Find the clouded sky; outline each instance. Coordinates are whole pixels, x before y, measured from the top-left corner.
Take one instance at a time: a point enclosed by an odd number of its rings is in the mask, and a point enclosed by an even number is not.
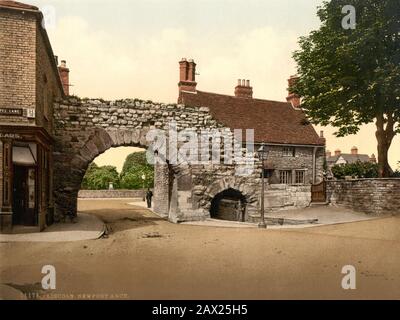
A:
[[[33,0],[29,2],[47,11],[50,5],[56,12],[55,25],[47,28],[55,54],[66,61],[71,70],[71,93],[84,97],[112,99],[123,98],[136,98],[164,102],[177,102],[178,62],[182,57],[193,58],[198,65],[198,90],[232,94],[238,78],[250,79],[254,89],[254,97],[285,101],[288,77],[296,72],[295,65],[291,57],[293,51],[297,49],[297,39],[319,26],[316,10],[323,0],[119,0]],[[364,126],[359,135],[338,139],[333,137],[334,128],[324,128],[329,150],[339,149],[348,153],[353,145],[358,146],[361,153],[376,154],[376,140],[374,134],[374,125]],[[129,149],[114,149],[95,160],[99,164],[114,164],[120,169]],[[393,167],[400,159],[400,137],[393,144],[390,156]]]

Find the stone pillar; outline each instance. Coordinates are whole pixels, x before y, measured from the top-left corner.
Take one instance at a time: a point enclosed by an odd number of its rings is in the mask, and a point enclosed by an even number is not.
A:
[[[169,210],[170,181],[169,172],[169,168],[167,164],[156,164],[154,170],[155,168],[154,179],[154,212],[162,216],[168,216]]]
[[[3,160],[2,165],[2,205],[0,211],[0,232],[11,232],[12,228],[12,212],[13,174],[12,148],[12,140],[6,139],[2,141],[2,156]]]

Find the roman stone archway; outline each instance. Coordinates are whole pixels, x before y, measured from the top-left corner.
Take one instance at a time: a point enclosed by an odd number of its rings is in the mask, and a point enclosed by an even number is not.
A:
[[[205,129],[219,129],[231,133],[231,130],[215,120],[206,106],[201,108],[172,104],[163,104],[131,99],[115,101],[80,99],[76,97],[71,97],[66,100],[55,102],[54,107],[54,113],[55,141],[53,153],[54,163],[54,196],[56,221],[65,215],[75,215],[77,210],[77,197],[83,177],[89,164],[99,155],[112,147],[129,146],[148,148],[147,133],[153,129],[160,129],[167,133],[171,122],[175,123],[178,131],[189,128],[199,132]],[[190,165],[186,163],[155,165],[155,196],[154,200],[155,210],[158,214],[168,215],[170,220],[176,222],[203,219],[209,217],[209,209],[213,197],[218,193],[231,186],[241,191],[248,199],[250,211],[258,205],[258,184],[260,163],[256,162],[256,169],[253,174],[243,177],[235,177],[235,164],[206,165],[202,164]]]
[[[212,183],[204,190],[202,202],[204,209],[210,212],[213,208],[212,207],[213,201],[223,194],[229,190],[233,190],[238,193],[243,200],[246,204],[246,220],[250,221],[254,220],[258,213],[259,204],[259,200],[261,195],[259,188],[260,178],[253,179],[251,181],[246,177],[229,176],[217,180]]]

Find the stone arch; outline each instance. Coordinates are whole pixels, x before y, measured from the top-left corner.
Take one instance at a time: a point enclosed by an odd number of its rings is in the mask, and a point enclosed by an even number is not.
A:
[[[221,192],[214,197],[211,202],[210,213],[211,218],[221,219],[223,220],[240,221],[244,222],[246,219],[246,213],[247,201],[245,196],[239,191],[235,189],[230,188]],[[221,210],[223,207],[225,210]],[[221,211],[226,211],[222,213]],[[228,208],[228,210],[225,209]]]
[[[60,220],[64,216],[76,216],[77,212],[77,205],[78,193],[80,189],[83,178],[91,162],[97,157],[111,148],[126,146],[148,148],[149,144],[146,139],[149,128],[135,129],[119,129],[113,128],[108,130],[100,128],[96,128],[90,135],[85,142],[82,143],[77,152],[70,157],[69,161],[62,161],[62,170],[56,170],[54,179],[55,189],[54,193],[55,197],[55,206],[56,220]],[[173,167],[168,165],[164,166],[156,166],[156,172],[162,170],[164,175],[174,175]],[[159,186],[158,194],[165,192],[169,195],[169,184]],[[166,214],[167,208],[164,207],[160,213]],[[156,175],[155,180],[160,176]],[[155,196],[155,203],[157,199]]]
[[[259,205],[259,199],[260,195],[257,189],[248,184],[245,178],[234,176],[230,176],[216,180],[212,183],[209,186],[204,192],[203,198],[201,202],[202,206],[205,211],[210,212],[212,202],[214,198],[225,191],[230,189],[239,192],[243,197],[246,203],[247,211],[246,218],[248,218],[249,214],[256,212]]]
[[[231,177],[226,177],[215,181],[208,187],[204,193],[205,198],[208,202],[212,199],[218,194],[228,189],[233,189],[241,192],[246,199],[247,203],[254,203],[258,201],[258,196],[251,187],[250,189],[247,183],[241,177],[229,176]]]

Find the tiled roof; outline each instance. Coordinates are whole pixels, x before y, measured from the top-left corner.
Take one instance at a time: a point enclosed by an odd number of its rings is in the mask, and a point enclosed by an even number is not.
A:
[[[30,5],[22,3],[16,1],[6,0],[0,0],[0,7],[4,7],[20,9],[31,10],[38,11],[39,9],[35,6]]]
[[[314,145],[325,145],[325,139],[319,137],[312,125],[307,121],[303,111],[298,109],[294,109],[290,103],[257,99],[239,98],[232,96],[203,92],[199,91],[195,92],[185,92],[181,92],[179,102],[188,106],[199,107],[209,107],[212,115],[218,121],[224,125],[233,129],[254,129],[255,138],[255,142],[261,142],[281,144]]]
[[[355,155],[351,154],[340,154],[340,155],[328,157],[327,160],[327,162],[333,164],[337,162],[340,157],[342,157],[347,163],[352,164],[350,163],[355,163],[359,161],[364,162],[369,162],[370,160],[370,159],[369,155],[363,154],[359,154]]]

